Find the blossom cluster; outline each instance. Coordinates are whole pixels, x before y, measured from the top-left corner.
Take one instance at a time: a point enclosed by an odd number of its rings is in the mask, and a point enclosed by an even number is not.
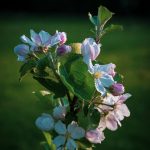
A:
[[[113,131],[117,130],[120,125],[121,127],[121,121],[126,117],[130,117],[130,112],[125,102],[132,95],[125,92],[125,88],[123,84],[121,75],[116,70],[116,65],[112,63],[104,64],[100,62],[101,48],[102,45],[100,41],[101,37],[107,30],[103,29],[105,24],[112,17],[112,13],[104,7],[99,7],[99,15],[100,21],[97,17],[89,15],[91,21],[95,26],[96,37],[85,38],[82,43],[72,43],[67,45],[67,34],[64,32],[56,32],[53,36],[43,30],[38,33],[30,29],[31,39],[23,35],[20,38],[23,44],[17,45],[14,50],[18,57],[18,61],[22,61],[23,63],[20,70],[20,79],[29,72],[32,74],[33,78],[46,88],[48,90],[41,96],[49,95],[50,101],[55,101],[55,105],[51,103],[51,107],[53,111],[52,114],[44,113],[36,119],[35,123],[38,128],[44,132],[48,133],[52,139],[47,139],[47,141],[52,141],[55,146],[55,149],[60,150],[75,150],[81,148],[90,148],[87,146],[82,146],[90,143],[90,147],[92,150],[92,145],[101,143],[105,139],[104,130],[107,129]],[[106,13],[107,17],[104,19],[102,13]],[[94,115],[97,115],[94,119],[98,121],[91,121]],[[49,149],[53,149],[51,144],[49,142]],[[89,121],[84,123],[84,119]]]

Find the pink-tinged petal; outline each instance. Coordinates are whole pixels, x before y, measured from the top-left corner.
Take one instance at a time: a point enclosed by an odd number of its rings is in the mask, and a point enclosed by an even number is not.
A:
[[[65,32],[60,32],[58,33],[59,35],[61,40],[60,43],[61,45],[65,43],[67,40],[67,36]]]
[[[130,112],[126,104],[122,104],[120,107],[120,110],[125,117],[129,117],[130,116]]]
[[[122,103],[126,101],[126,100],[132,96],[131,94],[127,93],[122,95],[121,95],[119,99],[119,102],[123,102]]]
[[[39,46],[42,44],[41,38],[40,38],[39,34],[37,34],[34,30],[30,30],[31,38],[33,42]]]
[[[106,116],[106,127],[111,130],[113,131],[117,130],[118,127],[116,119],[114,115],[110,113]]]
[[[55,130],[58,134],[65,135],[67,131],[66,126],[65,124],[60,121],[58,121],[55,125]]]
[[[95,40],[92,38],[86,38],[83,42],[81,48],[81,52],[83,56],[83,60],[87,65],[89,61],[89,59],[94,60],[97,58],[100,52],[100,44],[96,44]]]
[[[92,143],[97,144],[97,143],[101,143],[105,138],[104,133],[101,131],[97,129],[93,130],[90,130],[86,132],[86,139]]]
[[[106,121],[104,116],[102,116],[99,123],[98,128],[101,132],[102,131],[106,128]]]
[[[118,108],[118,105],[114,111],[116,118],[121,121],[124,119],[124,115],[123,115],[121,110],[120,109],[120,105]]]

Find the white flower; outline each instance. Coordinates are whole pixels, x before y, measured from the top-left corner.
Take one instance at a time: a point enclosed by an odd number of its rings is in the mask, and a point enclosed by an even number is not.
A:
[[[97,128],[94,130],[90,130],[86,132],[86,139],[92,143],[96,143],[94,144],[101,143],[105,138],[104,133],[100,130]]]
[[[65,146],[65,141],[66,143],[67,150],[76,150],[77,146],[74,140],[75,139],[79,139],[85,136],[85,130],[83,128],[79,127],[78,126],[75,122],[72,122],[71,125],[70,123],[66,129],[66,125],[60,121],[58,121],[55,125],[55,131],[60,135],[56,137],[55,138],[53,141],[54,144],[56,145],[57,149]]]
[[[118,125],[121,126],[121,121],[125,118],[123,117],[128,117],[130,116],[130,112],[126,104],[124,104],[124,101],[128,99],[131,95],[127,93],[125,94],[124,94],[120,96],[114,96],[110,94],[106,97],[104,98],[103,102],[104,103],[100,105],[99,104],[98,109],[100,112],[101,113],[103,112],[104,113],[101,117],[100,121],[99,126],[98,128],[102,130],[104,130],[106,127],[111,130],[114,131],[118,128]]]

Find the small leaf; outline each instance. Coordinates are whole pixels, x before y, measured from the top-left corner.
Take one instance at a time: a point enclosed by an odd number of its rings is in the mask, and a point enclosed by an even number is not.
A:
[[[64,97],[66,94],[66,89],[64,85],[62,83],[54,81],[50,79],[43,78],[37,77],[33,77],[34,79],[38,81],[38,82],[46,88],[53,93],[54,93],[54,98]]]
[[[19,71],[20,75],[19,80],[20,82],[24,76],[34,68],[36,67],[36,62],[34,60],[30,60],[26,62],[21,66],[21,67]]]
[[[90,100],[92,97],[95,90],[94,81],[92,76],[88,71],[87,65],[83,62],[81,55],[75,55],[74,53],[73,57],[71,54],[66,61],[66,63],[60,65],[59,70],[59,74],[62,81],[67,88],[78,97],[85,100]]]
[[[50,148],[50,150],[56,150],[56,148],[55,144],[53,144],[51,135],[49,135],[51,134],[47,132],[43,132],[44,135],[48,144]]]
[[[80,141],[77,141],[78,148],[82,150],[92,150],[92,146],[93,144],[89,142],[89,141],[84,138],[85,139],[80,139]]]
[[[99,21],[97,16],[93,16],[89,13],[88,15],[91,22],[96,26],[100,25],[99,24]]]
[[[104,36],[106,34],[115,30],[118,30],[122,31],[123,30],[123,26],[119,25],[115,25],[111,24],[111,25],[105,28],[101,33],[100,37]]]
[[[114,76],[114,80],[118,82],[119,83],[123,83],[123,80],[124,76],[118,73]]]
[[[101,6],[100,6],[98,10],[98,17],[102,30],[105,24],[106,24],[109,19],[111,19],[111,18],[114,13],[113,13],[106,8],[107,7]]]

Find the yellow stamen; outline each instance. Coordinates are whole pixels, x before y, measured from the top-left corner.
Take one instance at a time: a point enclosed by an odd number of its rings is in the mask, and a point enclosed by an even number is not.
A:
[[[102,77],[102,73],[100,72],[96,72],[94,75],[95,78],[97,79]]]

